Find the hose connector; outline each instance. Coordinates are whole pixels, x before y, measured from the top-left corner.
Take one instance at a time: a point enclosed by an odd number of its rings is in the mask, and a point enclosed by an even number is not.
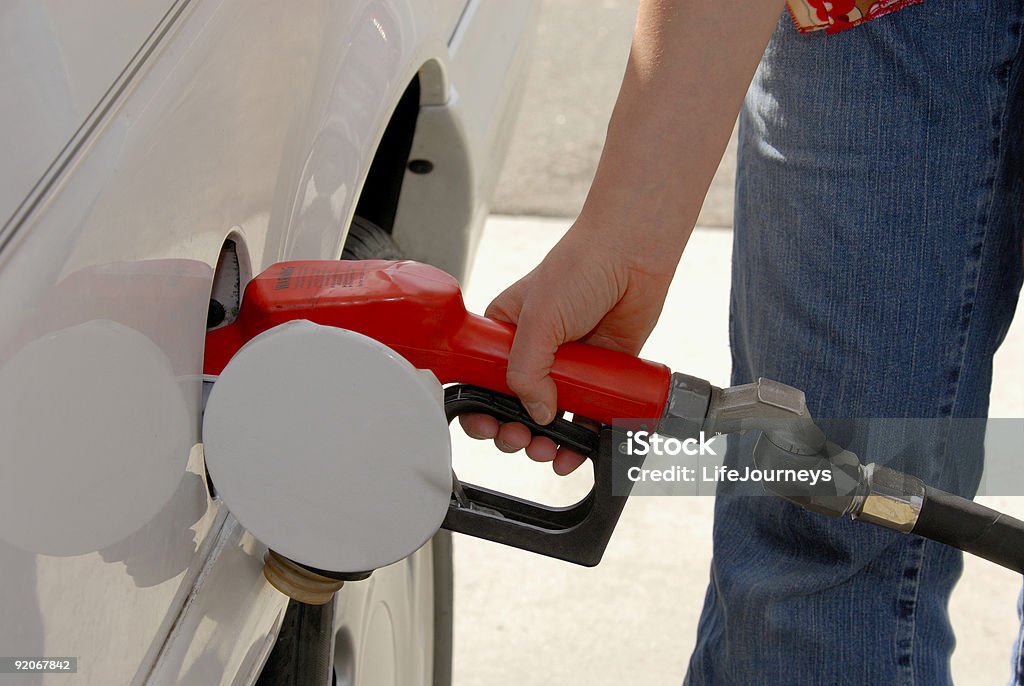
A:
[[[761,432],[753,451],[753,463],[762,470],[828,473],[828,477],[812,485],[799,481],[788,483],[777,481],[764,484],[765,489],[811,511],[836,517],[847,516],[904,532],[914,530],[925,498],[925,486],[920,480],[877,464],[862,465],[857,455],[829,441],[811,417],[803,391],[771,379],[759,378],[756,382],[725,388],[712,387],[707,381],[676,373],[672,377],[667,407],[658,431],[681,438],[700,433],[723,434],[754,430]]]
[[[757,382],[725,388],[713,388],[703,429],[707,433],[730,433],[752,429],[762,430],[777,447],[796,455],[819,455],[826,445],[826,437],[813,421],[807,406],[803,391],[770,379],[759,378]]]
[[[683,440],[698,436],[705,425],[710,411],[710,403],[715,391],[721,391],[705,380],[675,371],[671,376],[669,390],[664,412],[658,424],[658,433]]]
[[[850,515],[857,510],[864,489],[862,466],[856,455],[828,441],[823,431],[816,425],[807,407],[804,393],[800,390],[773,380],[761,378],[756,382],[727,388],[713,388],[703,429],[710,433],[731,433],[754,429],[761,432],[753,453],[753,461],[758,469],[783,472],[828,474],[828,478],[813,483],[772,481],[763,485],[766,489],[808,510],[832,516]]]
[[[866,491],[859,499],[857,510],[851,514],[852,518],[862,520],[888,528],[904,532],[910,532],[915,528],[925,500],[926,490],[925,484],[915,477],[872,463],[863,468]]]

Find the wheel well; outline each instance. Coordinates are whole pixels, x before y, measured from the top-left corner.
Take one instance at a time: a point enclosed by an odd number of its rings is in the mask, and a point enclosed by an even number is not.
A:
[[[390,233],[393,228],[402,185],[411,150],[420,104],[420,81],[417,75],[410,83],[398,102],[376,151],[354,213],[368,220]]]

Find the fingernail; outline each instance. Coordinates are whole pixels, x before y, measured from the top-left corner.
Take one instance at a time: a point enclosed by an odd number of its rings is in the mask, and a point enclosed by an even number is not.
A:
[[[545,403],[535,401],[526,403],[525,406],[531,416],[537,423],[544,425],[549,423],[553,418]]]

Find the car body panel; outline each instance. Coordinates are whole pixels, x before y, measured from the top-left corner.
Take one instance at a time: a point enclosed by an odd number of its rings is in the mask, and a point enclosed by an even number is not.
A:
[[[487,111],[501,121],[519,86],[504,75],[474,81],[474,61],[522,65],[523,52],[513,39],[490,46],[482,37],[503,24],[526,30],[535,2],[497,3],[486,12],[464,12],[461,0],[310,0],[286,5],[272,0],[177,0],[145,31],[157,5],[125,25],[115,55],[132,54],[109,74],[109,84],[93,107],[79,103],[43,140],[21,179],[37,174],[0,231],[0,432],[5,442],[0,458],[0,567],[2,571],[0,641],[7,654],[79,656],[79,675],[37,675],[18,683],[250,683],[270,647],[286,600],[261,579],[263,547],[244,532],[207,490],[200,440],[202,346],[213,271],[226,236],[235,239],[248,275],[282,259],[337,258],[370,162],[395,104],[419,72],[424,100],[451,124],[443,146],[459,147],[468,162],[448,190],[465,208],[447,231],[432,229],[429,255],[458,254],[463,269],[484,211],[508,127],[489,127]],[[411,192],[401,211],[431,211],[445,199]],[[0,33],[18,32],[19,14],[2,13]],[[95,95],[105,82],[95,71],[80,80]],[[0,162],[11,179],[14,157]]]
[[[5,135],[0,140],[0,174],[0,220],[6,220],[109,88],[115,77],[127,64],[172,4],[169,0],[137,0],[127,3],[117,0],[91,0],[87,2],[64,2],[60,0],[6,0],[0,7],[0,84],[0,112],[4,112]]]
[[[489,0],[470,0],[449,46],[453,57],[448,74],[451,84],[444,103],[426,104],[421,111],[410,157],[431,160],[435,169],[425,176],[407,171],[395,221],[394,235],[409,256],[440,267],[459,277],[465,274],[475,252],[479,227],[489,208],[478,199],[491,197],[501,168],[493,162],[504,158],[523,90],[506,88],[508,83],[521,83],[525,78],[532,41],[532,27],[536,25],[538,5],[530,2],[500,3]],[[462,241],[451,242],[452,231],[461,231]]]

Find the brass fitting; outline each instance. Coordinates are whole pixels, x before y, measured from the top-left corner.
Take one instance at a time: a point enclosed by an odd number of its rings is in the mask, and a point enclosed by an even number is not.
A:
[[[888,528],[904,532],[912,532],[916,526],[926,497],[926,488],[924,483],[915,477],[872,463],[864,467],[865,481],[868,487],[853,518],[867,521]]]
[[[344,585],[344,581],[323,576],[312,571],[269,549],[264,558],[264,575],[268,582],[278,590],[296,601],[312,605],[323,605],[331,601],[338,590]]]

